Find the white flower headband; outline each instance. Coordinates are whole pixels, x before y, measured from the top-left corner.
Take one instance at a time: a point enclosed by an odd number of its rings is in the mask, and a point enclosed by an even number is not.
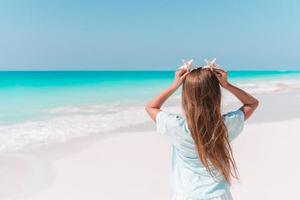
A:
[[[191,72],[192,70],[200,68],[204,69],[206,68],[211,70],[212,72],[214,68],[215,69],[218,69],[220,65],[216,64],[216,58],[214,58],[214,59],[210,61],[206,59],[204,60],[206,64],[205,65],[200,67],[198,66],[196,66],[192,64],[193,60],[194,59],[192,59],[188,61],[182,60],[183,64],[179,69],[187,69],[187,71]]]

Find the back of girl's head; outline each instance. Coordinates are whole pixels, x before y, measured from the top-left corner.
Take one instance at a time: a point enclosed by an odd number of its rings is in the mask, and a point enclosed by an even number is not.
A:
[[[220,87],[219,82],[216,76],[211,70],[198,68],[199,69],[192,70],[186,77],[183,83],[182,98],[182,102],[184,107],[196,106],[200,107],[204,109],[209,109],[211,113],[215,109],[220,109],[221,105],[221,91]]]
[[[182,105],[187,121],[188,127],[194,140],[199,158],[204,166],[205,166],[211,174],[215,168],[220,171],[227,182],[230,183],[230,179],[231,175],[236,177],[237,173],[236,167],[229,142],[227,129],[223,121],[223,118],[221,114],[221,90],[218,79],[214,73],[214,72],[209,69],[198,68],[191,71],[186,77],[183,83],[182,90]],[[210,166],[213,165],[214,169]]]

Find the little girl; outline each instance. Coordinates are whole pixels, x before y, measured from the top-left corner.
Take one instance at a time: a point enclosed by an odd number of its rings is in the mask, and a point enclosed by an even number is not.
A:
[[[157,131],[168,138],[172,146],[172,168],[171,183],[173,191],[173,200],[230,200],[232,199],[229,186],[230,186],[231,177],[237,178],[237,170],[230,143],[235,138],[240,134],[243,128],[244,120],[248,119],[258,106],[258,100],[249,94],[233,85],[227,81],[227,74],[224,70],[217,68],[198,68],[191,71],[185,68],[177,71],[172,85],[146,105],[146,110],[149,115],[156,123]],[[162,105],[176,90],[182,83],[182,106],[184,113],[184,117],[161,110]],[[220,85],[238,98],[242,102],[243,106],[237,110],[221,115],[221,90]]]

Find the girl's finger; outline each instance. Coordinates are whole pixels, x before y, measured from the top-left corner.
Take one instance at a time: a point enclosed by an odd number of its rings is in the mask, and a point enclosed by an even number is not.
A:
[[[215,68],[212,70],[220,73],[225,73],[227,72],[220,68]]]
[[[213,71],[216,76],[218,77],[222,77],[222,73],[215,71]]]
[[[185,73],[186,71],[187,73],[187,69],[184,68],[179,71],[179,75],[181,75]]]
[[[183,79],[190,73],[187,71],[186,70],[185,74],[184,74],[180,77]]]
[[[175,73],[176,76],[180,76],[181,72],[181,70],[177,70]]]

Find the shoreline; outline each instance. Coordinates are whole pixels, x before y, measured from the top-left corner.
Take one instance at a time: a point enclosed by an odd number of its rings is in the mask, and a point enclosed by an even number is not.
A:
[[[283,121],[291,119],[295,119],[300,118],[300,108],[299,104],[296,99],[298,98],[300,102],[300,89],[295,91],[287,91],[279,92],[271,94],[255,95],[260,101],[260,105],[257,110],[249,120],[247,120],[247,124],[253,124],[268,122],[279,121]],[[66,144],[83,141],[104,139],[112,137],[117,134],[124,134],[132,132],[140,132],[151,131],[155,130],[155,125],[150,119],[146,122],[132,125],[118,128],[111,131],[109,131],[71,138],[61,142],[55,142],[47,144],[43,144],[35,145],[32,147],[25,147],[17,150],[0,152],[0,153],[18,153],[29,152],[29,153],[46,149],[52,149],[52,147],[63,146]],[[175,113],[180,113],[181,105],[176,98],[170,98],[166,103],[165,109]],[[242,105],[236,98],[229,94],[229,98],[234,98],[235,101],[222,108],[224,113],[233,110],[237,109]],[[144,111],[143,107],[140,108]],[[147,114],[144,112],[145,116]]]
[[[92,137],[96,135],[114,134],[116,132],[127,132],[136,131],[153,130],[153,126],[147,115],[144,111],[144,107],[146,100],[135,104],[121,105],[93,105],[78,107],[74,107],[57,108],[51,111],[53,117],[46,117],[45,120],[30,121],[23,123],[15,124],[4,126],[0,126],[0,138],[1,142],[0,147],[0,152],[14,152],[31,147],[38,149],[43,145],[47,146],[56,143],[63,143],[77,138]],[[296,94],[300,94],[300,90],[287,91],[289,90],[268,94],[255,94],[260,99],[267,99],[260,102],[267,102],[274,106],[266,105],[262,105],[258,108],[264,110],[260,113],[272,113],[272,115],[268,114],[268,118],[260,114],[250,119],[250,123],[261,121],[270,121],[294,118],[298,116],[296,111],[300,112],[300,108],[293,99],[298,98]],[[241,105],[236,98],[223,89],[223,94],[222,109],[224,113],[233,109],[237,109]],[[164,109],[174,113],[181,113],[180,97],[179,93],[171,97],[166,103]],[[287,103],[289,107],[282,106],[280,100]]]

